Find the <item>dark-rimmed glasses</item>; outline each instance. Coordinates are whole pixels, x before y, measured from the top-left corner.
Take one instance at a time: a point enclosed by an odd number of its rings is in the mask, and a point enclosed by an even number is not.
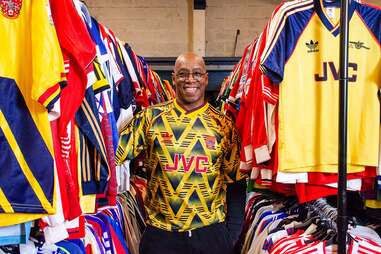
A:
[[[180,72],[176,74],[175,74],[177,78],[181,81],[184,81],[190,78],[191,75],[193,79],[197,81],[200,81],[202,78],[206,73],[205,71],[205,73],[199,72]]]

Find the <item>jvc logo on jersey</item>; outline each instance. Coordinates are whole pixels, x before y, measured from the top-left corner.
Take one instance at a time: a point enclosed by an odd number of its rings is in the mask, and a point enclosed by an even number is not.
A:
[[[365,43],[360,41],[354,42],[356,41],[350,41],[349,47],[352,48],[360,49],[364,48],[365,49],[370,50],[370,48],[366,46],[365,47]]]
[[[308,51],[308,53],[319,52],[318,45],[318,41],[314,42],[312,39],[311,41],[306,43],[306,45],[308,49],[307,53]]]
[[[209,160],[207,156],[192,156],[188,158],[187,158],[183,155],[177,154],[176,153],[174,157],[174,161],[173,165],[169,165],[169,164],[165,165],[165,170],[168,171],[177,171],[179,170],[180,162],[181,162],[184,169],[184,173],[190,171],[194,166],[196,174],[197,173],[203,173],[207,171],[207,166],[204,166],[209,164]]]
[[[336,68],[334,62],[323,62],[323,73],[321,74],[316,74],[314,75],[315,81],[320,82],[327,81],[328,79],[328,67],[334,79],[335,80],[339,80],[339,68]],[[357,80],[357,75],[356,73],[358,69],[358,65],[355,63],[349,63],[348,66],[348,75],[349,73],[348,81],[351,82],[356,82]]]

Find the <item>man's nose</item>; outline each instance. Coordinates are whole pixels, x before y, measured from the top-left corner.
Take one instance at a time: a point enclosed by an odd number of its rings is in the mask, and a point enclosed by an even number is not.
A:
[[[185,80],[186,81],[188,82],[197,81],[193,76],[193,74],[189,74]]]

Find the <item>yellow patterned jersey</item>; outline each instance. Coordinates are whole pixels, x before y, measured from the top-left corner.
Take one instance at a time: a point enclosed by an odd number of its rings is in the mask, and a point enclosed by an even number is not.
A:
[[[147,223],[153,226],[169,231],[181,231],[192,230],[197,228],[224,221],[225,184],[241,179],[243,175],[238,171],[239,165],[239,138],[231,120],[219,112],[208,103],[193,111],[188,112],[179,106],[175,100],[161,105],[151,107],[137,115],[122,131],[117,152],[117,162],[121,163],[127,159],[132,159],[144,150],[146,154],[145,164],[148,174],[148,187],[145,205],[149,217]]]

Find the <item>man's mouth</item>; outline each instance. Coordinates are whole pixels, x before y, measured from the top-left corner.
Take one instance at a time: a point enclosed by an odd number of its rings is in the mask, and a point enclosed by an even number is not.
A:
[[[196,87],[184,87],[184,91],[188,93],[195,93],[198,88]]]

